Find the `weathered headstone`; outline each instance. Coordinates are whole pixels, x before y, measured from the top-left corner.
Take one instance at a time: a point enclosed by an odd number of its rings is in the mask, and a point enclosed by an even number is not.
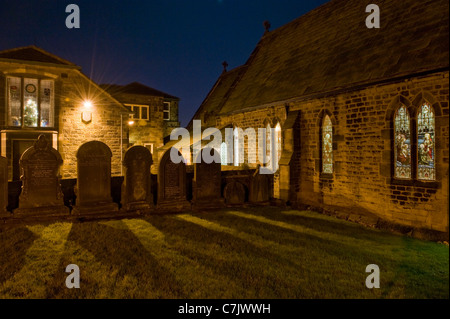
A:
[[[14,217],[29,216],[69,215],[69,208],[64,206],[63,195],[61,190],[59,169],[63,161],[58,151],[54,149],[44,135],[41,135],[32,147],[28,148],[22,155],[19,161],[20,169],[21,173],[22,189],[19,199],[19,208],[14,211]]]
[[[243,204],[245,201],[245,188],[243,184],[239,182],[233,181],[231,182],[230,182],[225,186],[224,193],[226,204],[231,205],[236,205]]]
[[[158,198],[157,207],[159,211],[181,211],[190,208],[190,204],[186,198],[186,166],[184,162],[181,162],[176,164],[172,162],[170,155],[172,149],[169,149],[163,156],[160,162],[158,177]],[[179,152],[178,156],[182,156]]]
[[[11,214],[7,212],[8,198],[8,170],[7,172],[8,164],[7,159],[4,157],[0,157],[0,218],[5,217],[9,217],[12,215]]]
[[[92,141],[84,144],[79,148],[76,155],[78,172],[77,177],[76,196],[76,204],[72,212],[78,215],[106,213],[113,212],[118,210],[118,205],[112,201],[111,192],[111,160],[112,154],[110,148],[104,143],[97,141]]]
[[[270,198],[269,191],[269,180],[266,174],[259,174],[259,166],[253,175],[250,183],[249,202],[254,203],[264,203],[268,202]]]
[[[211,148],[204,148],[198,155],[198,157],[194,164],[193,194],[193,206],[196,208],[216,208],[224,206],[224,202],[221,196],[221,159],[219,153],[215,150]],[[211,163],[206,163],[203,158],[202,154],[206,152],[211,155],[212,161]]]
[[[150,152],[146,147],[140,146],[134,146],[126,151],[123,163],[124,169],[124,181],[122,185],[122,201],[123,209],[129,211],[145,211],[153,207],[153,195],[151,191],[151,179],[150,168],[152,164],[152,156]]]

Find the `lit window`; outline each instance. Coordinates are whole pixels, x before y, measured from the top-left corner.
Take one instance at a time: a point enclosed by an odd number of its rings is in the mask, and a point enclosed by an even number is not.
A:
[[[220,151],[221,157],[221,165],[225,165],[224,166],[228,165],[227,155],[228,157],[227,150],[227,145],[224,141],[221,145]]]
[[[163,118],[165,120],[170,120],[170,102],[164,102],[164,108],[163,113],[164,111]]]
[[[424,180],[431,181],[435,180],[435,121],[433,109],[429,104],[423,104],[418,111],[417,122],[417,131],[418,161],[417,178],[420,180]]]
[[[400,106],[395,115],[394,122],[395,146],[394,150],[395,162],[395,177],[401,179],[411,179],[411,147],[410,124],[410,119],[407,108],[404,106]]]
[[[238,166],[240,165],[240,161],[239,142],[239,135],[238,128],[235,128],[234,131],[234,166]]]
[[[29,78],[11,77],[7,77],[7,84],[8,118],[8,125],[18,127],[54,127],[54,84],[53,80],[41,80]]]
[[[281,126],[278,122],[275,128],[276,138],[276,145],[277,163],[278,163],[281,158],[282,150],[282,141]]]
[[[130,105],[126,104],[127,107],[128,105],[133,113],[131,117],[132,119],[139,120],[149,120],[149,106],[147,105]]]
[[[333,147],[332,149],[333,140],[332,123],[330,118],[327,114],[324,118],[322,125],[322,172],[326,174],[333,174]]]

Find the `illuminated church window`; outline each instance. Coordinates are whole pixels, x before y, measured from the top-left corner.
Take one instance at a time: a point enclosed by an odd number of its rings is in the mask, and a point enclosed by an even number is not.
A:
[[[411,179],[411,146],[410,123],[410,119],[407,108],[405,106],[401,106],[397,111],[395,115],[394,122],[395,146],[394,150],[395,162],[395,177],[401,179]]]
[[[417,155],[418,159],[417,178],[421,180],[431,181],[435,180],[435,119],[433,109],[429,104],[423,104],[418,111],[417,122]]]
[[[238,128],[235,128],[234,131],[234,166],[239,166],[240,164],[240,156],[239,147],[240,149],[239,140],[239,132]]]
[[[328,174],[333,174],[333,140],[332,123],[330,118],[327,114],[323,120],[322,127],[322,172]]]
[[[228,165],[228,164],[227,155],[228,157],[227,150],[227,145],[224,141],[221,145],[220,151],[221,159],[221,165]]]

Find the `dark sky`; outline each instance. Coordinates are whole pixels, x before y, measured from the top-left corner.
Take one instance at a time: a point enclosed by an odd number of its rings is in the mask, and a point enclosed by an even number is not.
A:
[[[229,69],[243,65],[263,34],[263,21],[270,20],[272,30],[287,23],[326,2],[322,0],[301,1],[297,0],[131,0],[122,1],[86,0],[56,0],[10,1],[0,0],[0,50],[33,44],[64,58],[82,67],[82,71],[98,83],[126,84],[137,81],[181,98],[179,113],[181,124],[186,125],[211,88],[223,69],[221,64],[225,59],[229,64]],[[81,29],[66,29],[65,22],[67,15],[64,8],[71,3],[77,4],[81,12]]]

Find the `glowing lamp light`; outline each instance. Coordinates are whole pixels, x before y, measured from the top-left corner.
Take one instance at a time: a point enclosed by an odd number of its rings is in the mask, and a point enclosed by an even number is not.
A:
[[[91,108],[92,106],[92,102],[88,100],[84,102],[84,107],[87,108]]]
[[[127,123],[131,126],[134,125],[135,122],[132,120],[131,120]]]

